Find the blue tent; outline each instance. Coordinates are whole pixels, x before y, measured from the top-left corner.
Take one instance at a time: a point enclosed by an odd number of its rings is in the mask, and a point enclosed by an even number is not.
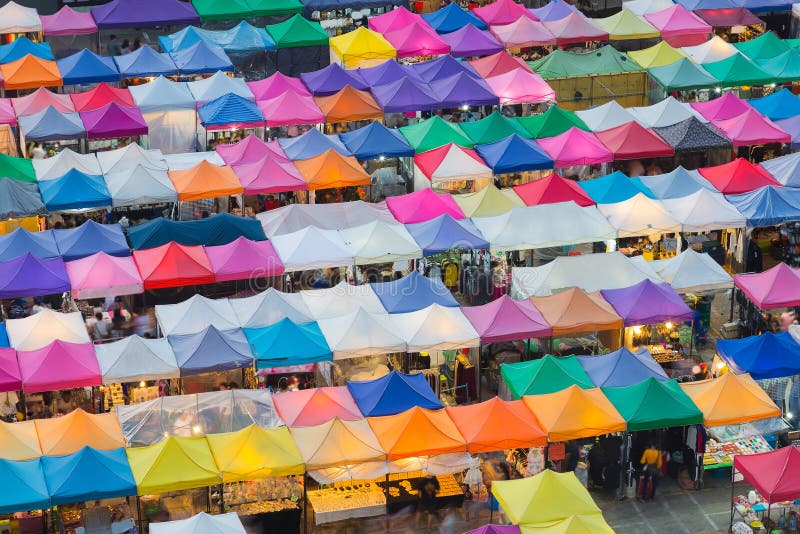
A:
[[[482,30],[486,30],[487,27],[485,23],[470,11],[463,10],[457,3],[450,3],[446,6],[438,10],[423,15],[423,17],[436,32],[443,34],[457,31],[469,23]]]
[[[182,49],[188,48],[199,42],[211,42],[208,34],[212,33],[211,31],[195,27],[190,25],[174,33],[167,35],[158,37],[159,46],[165,53],[172,53]]]
[[[434,279],[426,277],[415,270],[410,274],[397,280],[389,282],[371,283],[372,288],[388,313],[404,313],[417,311],[425,308],[433,304],[437,304],[447,307],[458,307],[459,305],[449,290],[439,278]]]
[[[441,409],[442,405],[423,374],[406,374],[393,371],[388,374],[376,380],[347,382],[347,386],[362,414],[367,417],[393,415],[417,406],[427,409]]]
[[[598,356],[579,356],[577,359],[596,387],[623,387],[637,384],[649,378],[654,378],[660,381],[670,380],[664,370],[653,358],[646,348],[640,348],[635,354],[624,347],[610,353]]]
[[[251,367],[254,359],[246,337],[241,329],[220,330],[211,325],[196,334],[168,335],[168,341],[174,352],[182,376],[224,371],[233,369]]]
[[[368,125],[339,135],[340,139],[347,149],[360,161],[375,159],[382,157],[413,157],[415,152],[398,130],[393,128],[388,128],[378,121],[373,121]]]
[[[154,248],[173,241],[180,244],[189,246],[198,245],[210,246],[227,244],[241,237],[255,241],[267,240],[263,228],[258,220],[250,217],[240,217],[226,213],[222,213],[206,218],[192,221],[182,222],[165,219],[160,217],[132,227],[128,228],[128,240],[134,250]]]
[[[178,69],[170,55],[166,53],[159,53],[149,46],[144,45],[135,51],[121,56],[114,56],[114,60],[123,78],[166,76],[178,75]]]
[[[58,257],[60,254],[55,239],[53,230],[49,230],[37,232],[31,232],[23,228],[17,228],[9,233],[0,236],[0,261],[7,261],[24,254],[29,253],[37,257],[44,258]]]
[[[104,82],[120,82],[121,76],[112,57],[98,55],[86,48],[73,54],[58,60],[57,65],[62,76],[64,85],[85,84]]]
[[[652,192],[655,199],[669,199],[685,197],[694,193],[704,188],[716,192],[716,189],[695,170],[686,170],[683,166],[679,166],[671,172],[659,175],[643,176],[638,178],[639,182]]]
[[[208,129],[215,129],[237,127],[249,127],[263,125],[264,121],[263,115],[257,104],[241,96],[232,93],[228,93],[201,106],[197,111],[203,126]]]
[[[86,130],[78,112],[64,113],[52,106],[48,107],[32,115],[22,116],[18,119],[20,127],[26,139],[30,141],[52,141],[78,139],[86,137]]]
[[[277,49],[274,41],[263,27],[259,28],[252,25],[245,21],[241,22],[229,30],[211,32],[212,43],[220,47],[228,54],[241,53],[254,53]]]
[[[76,228],[54,230],[54,239],[60,254],[65,261],[69,261],[82,258],[100,252],[113,256],[122,257],[129,256],[131,252],[120,224],[100,224],[92,220],[88,220]]]
[[[53,505],[65,504],[136,495],[137,491],[136,484],[124,448],[105,451],[86,446],[72,454],[61,456],[45,456],[41,458],[44,475]]]
[[[719,9],[727,9],[740,7],[732,0],[677,0],[677,3],[681,5],[686,9],[690,11],[706,9],[712,10]]]
[[[460,61],[449,55],[443,55],[436,59],[413,64],[408,67],[414,74],[424,81],[429,83],[436,80],[442,80],[458,74],[464,73],[482,81],[484,79],[466,62]]]
[[[311,128],[306,132],[298,137],[290,138],[282,138],[278,140],[287,157],[292,160],[301,160],[313,158],[321,154],[330,149],[334,150],[345,156],[351,156],[352,154],[345,146],[337,135],[333,134],[329,135],[324,134],[315,128]]]
[[[758,112],[772,120],[780,120],[793,117],[800,114],[800,99],[785,87],[780,90],[765,97],[750,100],[749,102]]]
[[[0,326],[0,348],[10,348],[10,343],[7,332],[6,323],[1,321]]]
[[[26,37],[22,36],[8,44],[0,46],[0,64],[4,64],[13,62],[29,54],[44,60],[55,60],[54,56],[52,52],[50,44],[46,42],[40,43],[35,43]]]
[[[653,198],[656,196],[636,178],[632,179],[620,171],[616,171],[612,173],[598,178],[578,182],[578,184],[597,204],[610,203],[615,203],[627,200],[639,193],[644,193],[648,198]]]
[[[726,200],[734,206],[740,213],[746,217],[748,227],[761,227],[778,225],[785,222],[800,221],[800,190],[790,188],[771,186],[765,186],[749,192],[736,195],[726,195]]]
[[[413,71],[401,65],[394,59],[390,59],[374,67],[360,67],[351,72],[355,75],[362,79],[367,86],[372,87],[393,83],[411,76],[419,81],[423,81]]]
[[[796,152],[761,162],[761,166],[779,182],[787,187],[794,188],[800,188],[800,152]]]
[[[414,224],[405,224],[406,228],[423,251],[424,256],[436,254],[455,249],[488,249],[489,245],[475,225],[470,219],[456,220],[446,213],[428,221]]]
[[[768,13],[790,11],[792,7],[793,2],[789,0],[736,0],[736,4],[749,10],[754,13]]]
[[[739,339],[721,339],[717,340],[716,348],[719,355],[736,374],[749,373],[756,380],[786,377],[800,374],[800,347],[788,332],[782,332],[778,334],[767,332],[760,335]]]
[[[201,41],[187,48],[171,53],[170,56],[181,74],[194,74],[213,73],[219,71],[233,71],[233,65],[228,57],[222,49],[215,45],[210,45]]]
[[[285,318],[275,324],[261,328],[245,328],[244,332],[259,368],[279,367],[333,360],[333,356],[324,336],[316,322],[301,324],[294,323],[290,318]]]
[[[300,77],[302,81],[313,95],[318,96],[330,95],[336,93],[342,89],[347,85],[360,90],[369,90],[369,86],[359,77],[335,63],[333,63],[323,68],[315,71],[301,73]]]
[[[385,113],[394,113],[423,111],[441,108],[439,101],[433,94],[432,88],[425,82],[419,79],[418,75],[414,74],[379,86],[374,86],[372,92],[373,96]]]
[[[45,509],[50,507],[50,500],[49,493],[42,469],[41,458],[24,461],[13,461],[0,459],[0,478],[5,482],[0,485],[0,513],[7,514],[22,511]]]
[[[64,175],[56,179],[44,181],[38,183],[42,199],[48,211],[57,211],[112,206],[110,193],[102,176],[85,174],[77,169],[73,168]]]
[[[32,215],[43,214],[47,211],[42,201],[39,189],[36,183],[23,182],[12,178],[0,178],[0,218],[4,219]]]
[[[534,170],[553,169],[554,161],[534,140],[526,139],[515,133],[495,142],[475,146],[476,151],[492,170],[494,174],[504,174]]]

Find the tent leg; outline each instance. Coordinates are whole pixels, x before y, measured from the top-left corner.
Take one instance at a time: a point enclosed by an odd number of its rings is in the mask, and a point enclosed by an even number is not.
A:
[[[482,390],[481,381],[481,363],[482,345],[479,344],[478,348],[477,369],[476,392],[476,396],[477,402],[481,402],[481,388]]]
[[[692,320],[691,327],[691,332],[689,350],[689,356],[693,358],[693,350],[695,334],[695,322],[696,321]]]
[[[734,478],[735,468],[731,465],[731,477],[730,484],[731,488],[730,509],[730,519],[729,532],[732,531],[732,527],[734,518],[734,510],[735,510],[733,502],[734,498],[734,483],[735,479]]]
[[[627,472],[628,460],[630,453],[630,433],[626,431],[623,434],[623,442],[620,451],[620,463],[621,467],[620,474],[620,483],[618,493],[618,500],[625,500],[625,495],[627,483]]]
[[[225,513],[224,491],[224,484],[219,484],[218,489],[220,495],[219,506],[219,511],[220,515]]]
[[[308,528],[308,514],[307,516],[308,508],[307,488],[308,480],[307,473],[303,473],[303,509],[302,513],[303,521],[303,528],[302,530],[303,534],[307,534]]]

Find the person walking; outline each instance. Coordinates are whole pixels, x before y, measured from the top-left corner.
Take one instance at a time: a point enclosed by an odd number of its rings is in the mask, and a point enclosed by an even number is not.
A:
[[[643,467],[642,477],[641,475],[637,498],[645,501],[650,500],[654,500],[658,478],[661,476],[662,460],[662,454],[653,441],[643,453],[640,462]]]

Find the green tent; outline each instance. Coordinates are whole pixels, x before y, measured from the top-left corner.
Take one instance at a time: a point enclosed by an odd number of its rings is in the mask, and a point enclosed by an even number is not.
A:
[[[543,114],[521,117],[516,118],[519,125],[523,127],[535,139],[558,136],[573,127],[586,131],[590,131],[589,127],[572,111],[562,109],[555,105],[549,107]]]
[[[752,60],[757,61],[772,58],[788,51],[790,47],[770,30],[757,38],[747,41],[735,43],[732,45],[743,54]]]
[[[742,55],[740,54],[735,54],[723,60],[704,64],[703,68],[711,75],[717,79],[724,86],[729,87],[733,87],[757,85],[764,85],[772,83],[773,78],[770,74]]]
[[[0,153],[0,177],[5,178],[11,178],[22,182],[35,183],[37,182],[35,173],[31,159],[26,159],[14,157]]]
[[[495,111],[486,117],[476,122],[465,122],[460,125],[465,134],[476,144],[486,144],[495,142],[514,134],[520,135],[525,138],[530,138],[531,134],[515,121],[506,117],[499,111]]]
[[[612,45],[607,45],[598,49],[582,53],[574,53],[561,50],[557,50],[537,60],[527,63],[531,68],[545,79],[592,76],[629,72],[636,72],[644,70],[624,53],[617,51]]]
[[[698,424],[703,423],[703,414],[674,379],[662,382],[653,377],[631,386],[623,387],[602,388],[603,392],[625,420],[629,431],[648,430]]]
[[[317,22],[313,22],[305,18],[298,14],[280,23],[266,26],[266,30],[276,44],[277,48],[290,48],[327,45],[329,39],[328,35]]]
[[[649,69],[648,74],[668,92],[687,90],[693,90],[716,87],[721,83],[709,73],[705,71],[703,67],[694,63],[688,59],[683,59],[669,65]]]
[[[800,39],[794,38],[796,39],[787,39],[783,41],[786,45],[793,49],[800,49]]]
[[[759,61],[760,66],[773,77],[774,83],[792,82],[800,79],[800,51],[793,49],[789,50],[777,56]]]
[[[501,365],[501,375],[514,399],[520,399],[522,396],[553,393],[567,388],[575,384],[583,389],[590,389],[595,386],[575,356],[561,357],[546,355],[541,359],[517,363]]]
[[[450,123],[438,116],[434,116],[426,120],[412,125],[400,127],[400,132],[417,153],[426,151],[441,147],[451,142],[465,148],[471,148],[475,145],[464,132],[461,127],[457,124]]]
[[[303,12],[303,7],[299,0],[229,0],[222,2],[218,0],[192,0],[192,3],[202,20],[235,20],[261,16],[270,16]]]

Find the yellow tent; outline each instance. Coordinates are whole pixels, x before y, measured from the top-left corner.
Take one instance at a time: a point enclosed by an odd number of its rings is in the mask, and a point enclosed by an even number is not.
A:
[[[321,425],[306,427],[298,427],[290,429],[291,434],[299,449],[309,471],[345,465],[379,461],[386,460],[386,455],[368,422],[364,419],[352,421],[344,421],[339,418],[335,418]]]
[[[601,513],[577,515],[560,521],[549,523],[524,525],[520,525],[520,530],[522,534],[595,534],[612,533],[614,532],[605,521]]]
[[[453,198],[467,217],[488,217],[500,215],[507,212],[516,207],[524,207],[525,205],[521,198],[511,188],[499,190],[494,184],[490,183],[489,185],[477,192],[453,195]]]
[[[60,417],[49,419],[36,419],[35,423],[41,449],[44,455],[52,456],[72,454],[86,446],[101,450],[111,450],[120,448],[125,446],[125,441],[118,418],[115,413],[95,414],[90,414],[81,409],[76,409],[68,414]]]
[[[608,17],[602,18],[590,19],[593,23],[609,34],[609,40],[626,40],[637,39],[658,38],[660,34],[659,30],[646,21],[643,17],[638,16],[626,8],[623,8],[620,12]]]
[[[574,385],[557,392],[540,395],[524,396],[523,400],[541,424],[551,442],[564,441],[597,436],[626,430],[626,422],[598,387],[586,390]]]
[[[287,428],[266,429],[254,424],[241,430],[229,433],[213,434],[206,435],[213,457],[225,483],[246,480],[253,480],[261,478],[303,474],[304,464],[300,453]]]
[[[780,416],[781,411],[759,385],[747,374],[727,373],[719,378],[697,382],[689,382],[680,384],[684,391],[704,414],[704,425],[708,427],[743,423],[767,418]]]
[[[125,449],[139,494],[155,494],[185,489],[216,485],[221,482],[221,477],[205,437],[169,437],[155,444],[144,447]]]
[[[0,459],[19,461],[33,459],[42,455],[37,434],[37,430],[34,421],[22,421],[24,422],[10,423],[0,422]]]
[[[662,41],[655,45],[641,50],[627,52],[628,56],[636,63],[642,67],[647,69],[669,65],[687,57],[687,56],[682,50],[672,47],[666,41]]]
[[[347,68],[365,67],[374,66],[397,56],[397,51],[382,35],[363,26],[330,39],[330,47],[333,52]]]

